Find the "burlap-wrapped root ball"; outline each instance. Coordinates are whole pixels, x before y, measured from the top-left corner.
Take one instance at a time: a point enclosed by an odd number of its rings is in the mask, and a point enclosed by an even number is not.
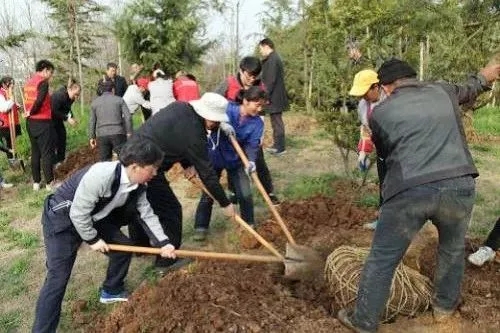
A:
[[[335,250],[328,256],[325,267],[325,279],[331,294],[334,298],[336,303],[344,308],[352,308],[356,299],[360,276],[363,268],[364,263],[369,253],[369,249],[345,246],[341,246]],[[432,288],[432,283],[429,279],[418,272],[406,266],[401,263],[397,268],[392,283],[391,290],[384,314],[383,320],[389,320],[400,314],[410,316],[412,316],[419,312],[425,311],[430,307]]]

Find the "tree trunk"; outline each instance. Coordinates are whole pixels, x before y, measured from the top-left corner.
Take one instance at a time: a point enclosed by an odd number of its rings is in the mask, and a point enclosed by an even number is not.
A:
[[[83,75],[82,64],[79,34],[78,24],[78,20],[76,8],[75,9],[75,42],[77,55],[79,80],[82,92],[80,95],[80,115],[83,116],[84,104],[84,98],[85,94],[83,93],[84,87]]]
[[[312,98],[313,82],[313,78],[315,53],[315,48],[314,50],[313,48],[312,53],[310,60],[309,79],[308,91],[307,102],[307,108],[308,112],[311,111],[315,112],[312,109]]]
[[[424,52],[425,46],[423,41],[421,41],[420,44],[420,52],[419,71],[419,80],[422,81],[423,81],[424,77]]]

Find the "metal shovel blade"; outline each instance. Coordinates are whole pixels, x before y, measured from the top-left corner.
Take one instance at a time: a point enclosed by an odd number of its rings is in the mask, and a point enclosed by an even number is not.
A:
[[[318,275],[322,274],[325,262],[323,258],[315,251],[311,248],[300,245],[293,245],[287,242],[286,247],[286,254],[284,262],[285,270],[284,275],[287,279],[294,280],[310,280],[315,279]]]

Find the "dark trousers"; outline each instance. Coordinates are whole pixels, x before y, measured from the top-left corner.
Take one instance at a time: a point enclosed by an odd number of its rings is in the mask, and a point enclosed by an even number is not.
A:
[[[240,212],[242,217],[249,225],[255,225],[252,193],[250,185],[250,181],[242,166],[234,169],[226,169],[228,175],[228,179],[231,179],[240,208]],[[203,191],[198,205],[195,217],[195,229],[208,229],[211,217],[213,204],[215,202]],[[222,170],[216,170],[217,175],[220,177]]]
[[[41,182],[41,168],[44,174],[46,183],[52,182],[54,178],[53,173],[53,165],[55,153],[54,149],[55,145],[55,131],[51,120],[34,120],[28,119],[27,124],[27,129],[31,145],[31,165],[33,180],[36,184]]]
[[[277,112],[279,113],[271,113],[270,116],[271,124],[273,132],[273,147],[279,152],[284,151],[285,149],[285,128],[284,123],[282,117],[282,112]]]
[[[0,140],[3,144],[5,146],[9,149],[12,149],[12,145],[9,127],[3,127],[1,128],[0,129]],[[16,135],[17,136],[21,135],[21,129],[20,125],[16,125],[15,127]],[[13,158],[13,154],[9,152],[6,152],[6,155],[8,159],[9,159]]]
[[[57,233],[50,220],[54,213],[44,211],[42,218],[44,240],[45,244],[47,274],[36,305],[35,319],[32,331],[34,333],[51,333],[56,332],[60,317],[62,304],[65,292],[77,254],[78,249],[82,241],[73,226]],[[131,259],[131,254],[120,252],[111,252],[107,254],[109,262],[105,279],[102,286],[103,290],[114,295],[124,290],[124,280],[128,271]],[[111,216],[100,221],[95,225],[99,235],[105,242],[129,245],[134,245],[132,241],[122,233],[118,225],[113,224],[113,220]],[[94,269],[89,266],[89,270]]]
[[[496,251],[496,250],[500,249],[500,217],[496,222],[495,226],[489,234],[487,239],[484,244],[484,245],[489,247]]]
[[[261,146],[258,151],[256,161],[255,160],[256,166],[256,172],[258,176],[258,177],[267,193],[269,194],[274,192],[274,188],[270,172],[268,168],[267,164],[265,160],[263,150]]]
[[[170,168],[160,168],[157,175],[148,183],[147,192],[147,198],[155,213],[158,217],[164,231],[169,238],[171,243],[177,249],[181,246],[182,240],[182,207],[171,188],[165,176],[165,172]],[[149,246],[149,240],[142,227],[137,223],[128,226],[131,238],[138,244],[144,246]],[[177,259],[164,258],[156,256],[155,266],[160,267],[164,267],[172,265]]]
[[[66,148],[67,142],[67,133],[63,121],[54,121],[55,138],[56,142],[55,149],[55,163],[59,163],[64,161],[65,159]]]
[[[464,266],[465,236],[470,219],[475,198],[475,186],[474,179],[469,176],[464,176],[416,186],[398,194],[387,201],[382,205],[378,223],[374,236],[370,253],[365,263],[360,280],[355,309],[351,319],[354,325],[370,332],[375,332],[381,315],[384,310],[389,294],[394,271],[404,255],[412,240],[429,218],[437,228],[439,233],[438,264],[434,281],[433,307],[445,311],[453,311],[459,303],[460,288],[464,272]]]
[[[121,146],[125,143],[127,139],[126,135],[122,134],[118,134],[116,135],[100,136],[96,138],[97,146],[98,148],[100,161],[107,161],[111,160],[113,151],[118,153]]]
[[[152,114],[152,110],[147,108],[145,108],[141,106],[141,110],[143,115],[144,121],[148,120],[151,116]]]
[[[377,156],[376,159],[377,172],[379,180],[379,208],[382,206],[383,202],[382,194],[383,182],[385,178],[386,172],[386,166],[385,161],[381,159]]]

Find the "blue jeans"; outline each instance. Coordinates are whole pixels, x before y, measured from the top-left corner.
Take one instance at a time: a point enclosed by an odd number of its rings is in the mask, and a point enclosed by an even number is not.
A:
[[[242,167],[231,169],[226,169],[229,182],[233,185],[237,200],[239,204],[241,216],[248,224],[253,225],[255,224],[254,217],[252,192],[251,190],[249,178]],[[203,192],[200,199],[196,212],[195,219],[195,229],[207,230],[209,227],[212,211],[213,201],[208,195]],[[219,178],[223,170],[215,170]]]
[[[471,176],[464,176],[416,186],[398,194],[382,204],[378,225],[375,232],[370,253],[367,259],[361,276],[355,308],[351,320],[356,327],[369,331],[375,332],[389,296],[391,284],[395,269],[403,257],[413,238],[429,218],[436,227],[439,233],[438,264],[434,280],[434,292],[432,302],[434,307],[444,311],[453,311],[458,304],[460,295],[460,288],[464,272],[464,240],[470,219],[475,197],[475,182]]]

